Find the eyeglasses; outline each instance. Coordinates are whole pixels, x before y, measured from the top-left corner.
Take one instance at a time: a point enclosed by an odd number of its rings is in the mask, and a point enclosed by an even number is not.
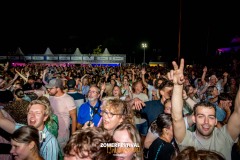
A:
[[[102,110],[100,114],[101,116],[106,115],[110,118],[111,118],[116,115],[123,115],[121,114],[116,114]]]
[[[99,92],[97,91],[93,91],[89,90],[88,93],[94,93],[95,94]]]

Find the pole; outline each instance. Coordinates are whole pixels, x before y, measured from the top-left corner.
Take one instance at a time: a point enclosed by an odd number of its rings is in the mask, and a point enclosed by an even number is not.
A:
[[[145,46],[144,49],[144,58],[143,62],[145,65]]]
[[[145,64],[145,49],[147,48],[147,44],[146,43],[142,43],[142,47],[144,52],[143,60],[143,64]]]
[[[180,59],[181,45],[181,19],[182,21],[181,17],[182,19],[181,15],[182,17],[181,13],[182,5],[182,1],[180,0],[179,11],[179,23],[178,38],[178,63],[180,63]]]

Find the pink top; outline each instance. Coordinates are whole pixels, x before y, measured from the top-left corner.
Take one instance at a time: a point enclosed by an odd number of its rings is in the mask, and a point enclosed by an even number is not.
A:
[[[59,124],[58,137],[58,138],[63,137],[64,137],[68,136],[70,131],[69,132],[70,122],[70,116],[69,111],[76,109],[75,103],[73,98],[69,95],[65,93],[62,96],[58,97],[54,96],[50,96],[49,99],[54,112],[58,117]]]

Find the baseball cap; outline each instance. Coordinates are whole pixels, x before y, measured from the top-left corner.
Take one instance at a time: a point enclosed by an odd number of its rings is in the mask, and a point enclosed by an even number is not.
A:
[[[75,88],[76,84],[76,81],[73,79],[71,79],[67,81],[67,87],[70,88]]]
[[[61,79],[55,78],[53,80],[52,78],[49,82],[49,84],[46,84],[45,87],[47,88],[51,88],[55,87],[59,88],[63,88],[63,84]]]

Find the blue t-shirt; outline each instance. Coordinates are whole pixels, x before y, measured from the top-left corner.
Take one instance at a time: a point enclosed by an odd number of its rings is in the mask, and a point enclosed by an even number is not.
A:
[[[216,102],[212,103],[215,107],[216,109],[216,116],[217,120],[221,122],[222,121],[224,120],[226,116],[226,112],[218,106],[217,100]]]
[[[95,106],[92,107],[97,108],[97,112],[95,115],[90,106],[90,105],[89,101],[81,105],[81,107],[79,109],[77,118],[77,122],[81,124],[82,125],[83,125],[88,121],[92,121],[97,128],[99,122],[101,118],[100,113],[101,113],[101,109],[100,108],[101,103],[102,102],[98,101]]]
[[[218,106],[219,105],[214,104],[216,108],[216,114],[217,120],[221,122],[222,121],[224,120],[226,116],[226,112]]]

